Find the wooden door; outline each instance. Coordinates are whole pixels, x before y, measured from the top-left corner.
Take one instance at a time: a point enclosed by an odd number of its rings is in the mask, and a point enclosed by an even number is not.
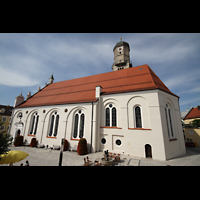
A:
[[[152,154],[151,145],[147,144],[145,146],[145,150],[146,158],[152,158]]]

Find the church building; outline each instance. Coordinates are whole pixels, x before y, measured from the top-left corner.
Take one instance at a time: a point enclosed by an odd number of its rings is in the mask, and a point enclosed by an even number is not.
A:
[[[186,153],[181,121],[179,105],[179,97],[170,91],[168,88],[152,70],[147,64],[133,67],[129,56],[130,48],[128,43],[122,40],[113,47],[114,57],[114,61],[111,72],[59,82],[54,82],[53,74],[50,78],[49,83],[43,88],[39,88],[37,92],[33,95],[29,92],[25,100],[22,94],[16,97],[12,119],[10,134],[15,138],[18,134],[23,135],[24,139],[29,143],[33,137],[41,144],[50,147],[54,145],[61,145],[61,139],[64,138],[68,140],[71,149],[76,149],[80,138],[86,138],[89,152],[97,152],[107,150],[114,153],[130,155],[147,158],[145,157],[161,160],[167,160],[182,155]]]

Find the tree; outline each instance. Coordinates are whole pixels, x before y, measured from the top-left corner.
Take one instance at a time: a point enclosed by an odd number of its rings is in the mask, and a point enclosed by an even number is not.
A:
[[[197,119],[192,121],[192,125],[195,127],[200,127],[200,119]]]
[[[11,135],[7,134],[6,135],[4,130],[3,132],[0,133],[0,155],[5,153],[9,151],[10,151],[9,147],[12,143],[12,139]],[[2,123],[0,119],[0,126],[1,126],[3,125],[3,121]]]

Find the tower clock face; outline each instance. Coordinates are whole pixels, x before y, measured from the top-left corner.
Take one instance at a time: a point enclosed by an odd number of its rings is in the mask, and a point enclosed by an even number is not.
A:
[[[123,50],[123,47],[119,47],[118,50],[119,52]]]

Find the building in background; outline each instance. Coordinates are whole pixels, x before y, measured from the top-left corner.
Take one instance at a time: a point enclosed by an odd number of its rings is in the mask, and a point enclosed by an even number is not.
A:
[[[196,107],[191,109],[185,117],[184,118],[185,126],[184,130],[186,143],[187,142],[192,142],[196,145],[194,146],[200,147],[200,106],[198,106]],[[196,120],[196,122],[194,125],[194,121]],[[199,120],[199,124],[198,122]]]
[[[13,107],[8,105],[7,106],[3,105],[0,105],[0,121],[4,123],[2,124],[4,125],[0,126],[0,132],[4,132],[2,131],[6,132],[3,134],[7,134],[9,130],[10,126],[11,117],[13,109]]]

